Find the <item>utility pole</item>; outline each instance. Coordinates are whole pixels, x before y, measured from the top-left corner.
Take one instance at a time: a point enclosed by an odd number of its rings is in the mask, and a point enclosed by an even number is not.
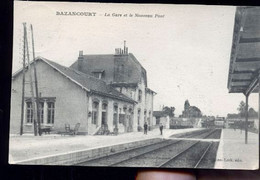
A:
[[[28,41],[27,36],[26,23],[24,23],[25,29],[25,38],[26,44],[27,50],[26,48],[27,52],[26,50],[28,61],[28,68],[30,73],[29,74],[30,79],[31,95],[31,99],[33,111],[33,117],[34,131],[34,135],[37,136],[37,114],[35,106],[35,102],[34,93],[33,86],[32,71],[30,65],[29,50]]]
[[[41,122],[40,118],[39,103],[38,88],[37,76],[36,67],[35,57],[34,44],[33,32],[33,28],[32,25],[30,25],[31,29],[32,41],[32,45],[33,57],[34,75],[35,83],[36,99],[36,110],[37,108],[36,114],[37,114],[38,130],[39,136],[41,136]]]
[[[245,144],[249,143],[248,142],[248,100],[249,94],[247,94],[246,97],[246,104],[245,111],[246,111],[245,114],[246,112],[245,117]]]
[[[23,69],[22,74],[23,72],[22,88],[22,95],[21,110],[21,118],[20,131],[20,135],[24,134],[23,133],[23,129],[24,113],[24,99],[25,83],[25,57],[26,59],[25,54],[25,37],[26,25],[27,24],[23,23],[24,29],[23,45]]]

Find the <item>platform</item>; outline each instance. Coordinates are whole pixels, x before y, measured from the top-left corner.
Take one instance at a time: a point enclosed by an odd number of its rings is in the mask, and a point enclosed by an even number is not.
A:
[[[238,129],[234,130],[235,129],[223,129],[222,132],[221,138],[218,149],[215,166],[216,169],[258,169],[259,159],[259,138],[258,134],[248,132],[248,144],[245,144],[245,131],[242,131]]]
[[[103,147],[132,142],[142,140],[158,138],[167,138],[170,136],[175,134],[188,132],[198,130],[197,128],[187,129],[164,129],[163,134],[164,135],[160,135],[159,128],[148,132],[147,136],[142,132],[135,132],[120,134],[116,136],[82,136],[63,136],[55,134],[49,134],[41,136],[34,136],[31,134],[26,134],[22,136],[16,135],[10,135],[9,154],[9,163],[12,164],[21,161],[50,156],[63,154],[90,149]]]

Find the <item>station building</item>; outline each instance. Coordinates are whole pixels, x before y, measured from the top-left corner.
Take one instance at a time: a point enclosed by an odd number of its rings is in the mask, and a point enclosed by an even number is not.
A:
[[[147,80],[146,71],[134,56],[124,46],[124,49],[116,49],[116,54],[104,55],[84,55],[80,50],[78,60],[71,65],[71,67],[66,67],[41,57],[36,58],[35,64],[36,64],[40,106],[40,120],[42,126],[51,127],[53,131],[64,131],[65,124],[69,124],[73,128],[76,123],[80,123],[79,133],[86,134],[104,134],[104,131],[132,132],[142,129],[145,120],[151,127],[156,123],[152,121],[153,107],[153,98],[156,93],[147,87]],[[33,121],[34,117],[31,94],[28,82],[30,72],[27,67],[25,74],[25,78],[27,82],[25,86],[25,101],[22,103],[22,70],[20,70],[13,75],[12,83],[10,133],[19,133],[21,121],[21,106],[24,102],[24,117],[23,126],[24,132],[33,133]],[[31,62],[31,71],[35,65]]]

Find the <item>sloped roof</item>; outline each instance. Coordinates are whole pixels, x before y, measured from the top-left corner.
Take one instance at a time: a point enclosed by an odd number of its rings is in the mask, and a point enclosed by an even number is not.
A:
[[[250,92],[259,92],[259,85],[257,85],[257,80],[260,68],[260,53],[259,49],[260,45],[260,7],[237,7],[234,25],[232,46],[231,53],[229,69],[228,80],[228,84],[227,86],[230,93],[242,93],[247,94]]]
[[[92,65],[93,66],[92,62],[95,62],[95,67],[104,70],[107,75],[114,76],[114,67],[110,67],[112,66],[110,65],[114,63],[114,59],[123,59],[127,57],[132,60],[132,63],[128,62],[128,66],[133,66],[129,69],[135,70],[137,68],[135,67],[140,67],[140,72],[138,71],[134,71],[128,75],[131,75],[127,77],[127,83],[137,83],[140,81],[141,73],[145,74],[144,75],[144,79],[146,87],[147,85],[147,78],[146,71],[140,63],[135,57],[132,53],[130,53],[126,55],[125,54],[121,55],[109,54],[92,54],[82,55],[82,60],[83,60],[81,72],[82,70],[82,72],[90,74],[93,70],[89,71],[89,67],[90,69]],[[77,60],[69,67],[79,70],[78,67],[78,60]]]
[[[98,79],[94,77],[78,71],[72,68],[70,68],[66,67],[54,62],[41,57],[37,57],[35,61],[40,61],[40,60],[51,66],[51,67],[55,69],[70,80],[78,85],[82,88],[88,91],[101,95],[121,100],[126,101],[131,103],[135,103],[135,101],[116,90],[112,87],[111,86],[106,84],[103,80]],[[22,70],[19,70],[18,72],[13,75],[14,79]]]

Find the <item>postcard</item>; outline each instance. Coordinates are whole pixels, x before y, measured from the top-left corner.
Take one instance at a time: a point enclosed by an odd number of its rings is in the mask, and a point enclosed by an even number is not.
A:
[[[146,4],[134,4],[62,2],[32,2],[14,1],[13,58],[10,125],[9,164],[38,165],[138,167],[177,168],[221,169],[239,169],[254,170],[259,168],[259,105],[260,33],[260,7],[210,6],[200,5]]]

